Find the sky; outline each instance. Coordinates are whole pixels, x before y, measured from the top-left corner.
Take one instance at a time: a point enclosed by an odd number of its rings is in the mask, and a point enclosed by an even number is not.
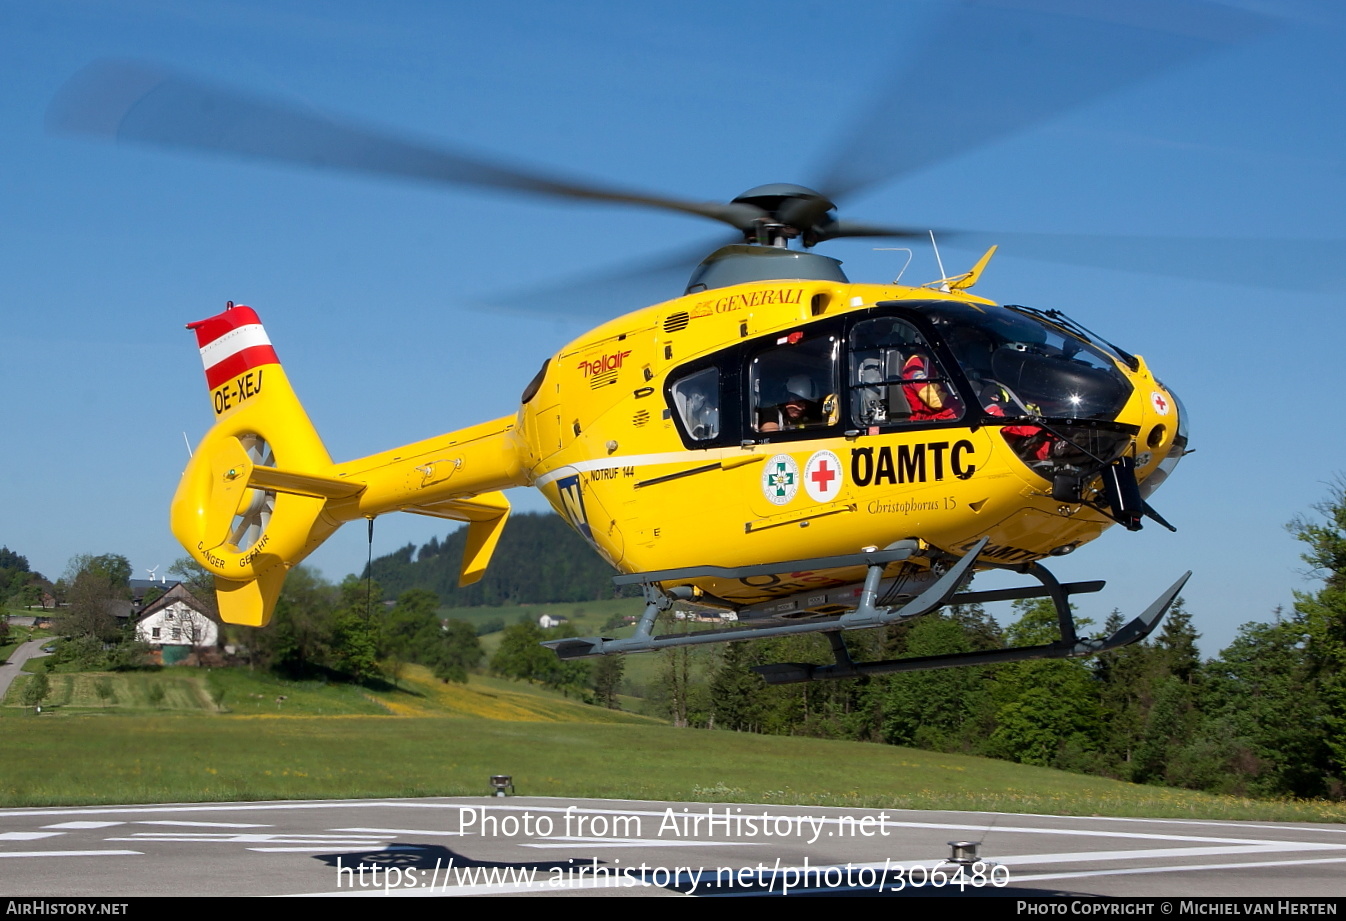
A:
[[[196,346],[183,324],[220,312],[227,299],[257,308],[292,381],[334,458],[347,460],[511,412],[542,360],[601,320],[680,293],[666,277],[632,289],[590,284],[678,252],[708,251],[723,234],[700,219],[631,208],[585,205],[52,134],[43,125],[53,96],[92,61],[134,60],[487,158],[694,200],[724,200],[765,181],[820,182],[838,151],[878,165],[879,178],[843,201],[843,217],[890,225],[987,231],[967,243],[1003,243],[975,292],[1001,302],[1059,309],[1146,360],[1189,408],[1194,451],[1150,502],[1180,531],[1115,529],[1054,567],[1062,579],[1108,579],[1107,590],[1080,603],[1098,621],[1114,607],[1135,614],[1186,569],[1195,571],[1184,597],[1211,656],[1247,621],[1268,619],[1298,591],[1314,590],[1286,522],[1322,501],[1346,467],[1346,432],[1336,383],[1346,331],[1346,119],[1342,119],[1346,14],[1329,3],[1242,3],[1261,25],[1227,46],[1002,133],[976,98],[1059,53],[1028,26],[1009,25],[961,44],[947,39],[950,5],[933,2],[723,4],[690,0],[674,3],[197,2],[0,1],[0,271],[6,304],[0,308],[0,541],[55,579],[75,554],[124,553],[140,577],[185,555],[168,531],[168,506],[184,462],[212,419]],[[856,281],[891,281],[908,257],[869,240],[825,244]],[[349,525],[310,559],[332,580],[364,568],[366,529]],[[377,521],[375,556],[446,533],[448,523],[398,514]],[[914,246],[904,283],[940,277],[929,246]],[[940,247],[948,272],[964,271],[978,255],[951,236]],[[937,152],[885,179],[883,158]],[[1064,62],[1050,99],[1087,79]],[[1201,7],[1126,5],[1159,18]],[[543,510],[538,493],[513,491],[516,509]],[[868,149],[846,139],[877,117]]]

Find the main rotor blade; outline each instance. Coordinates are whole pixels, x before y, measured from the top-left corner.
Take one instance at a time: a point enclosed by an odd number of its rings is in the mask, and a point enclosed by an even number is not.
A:
[[[652,304],[660,303],[683,295],[691,272],[707,255],[725,245],[742,241],[739,237],[704,240],[697,244],[645,258],[632,265],[630,261],[605,269],[601,268],[578,277],[547,283],[534,288],[509,290],[470,298],[471,303],[480,308],[526,315],[567,318],[605,319]]]
[[[62,88],[48,111],[49,130],[94,135],[158,146],[238,155],[313,167],[584,200],[638,205],[708,217],[745,231],[763,212],[745,204],[685,201],[555,176],[493,162],[433,143],[398,137],[382,130],[348,123],[280,101],[270,100],[133,62],[99,62],[83,70]]]
[[[979,251],[992,244],[1000,244],[999,257],[1020,257],[1062,264],[1153,274],[1177,278],[1302,291],[1340,291],[1346,288],[1346,240],[1308,239],[1121,236],[969,231],[941,234],[937,230],[937,238],[951,247]]]
[[[1253,12],[1187,0],[1002,0],[957,4],[944,20],[933,41],[902,47],[903,64],[891,79],[890,88],[852,126],[818,172],[823,178],[813,185],[834,200],[978,149],[1092,100],[1195,60],[1199,56],[1252,38],[1273,28],[1279,21]]]
[[[909,228],[888,227],[845,220],[839,220],[827,227],[825,233],[819,235],[820,241],[841,238],[927,239],[932,231],[942,238],[946,235],[955,236],[961,232],[950,230],[942,230],[938,228]]]

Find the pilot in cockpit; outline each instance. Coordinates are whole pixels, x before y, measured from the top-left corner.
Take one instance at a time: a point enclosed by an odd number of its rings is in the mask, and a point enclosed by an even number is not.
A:
[[[785,384],[783,401],[775,407],[766,411],[759,425],[759,431],[770,432],[804,428],[823,423],[823,408],[816,382],[806,374],[796,374],[791,376]]]

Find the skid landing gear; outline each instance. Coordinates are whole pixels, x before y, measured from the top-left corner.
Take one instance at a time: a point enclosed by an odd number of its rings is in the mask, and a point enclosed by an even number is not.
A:
[[[1079,638],[1069,607],[1069,595],[1100,591],[1104,582],[1061,583],[1042,565],[995,566],[1035,577],[1040,585],[992,591],[959,593],[988,541],[985,537],[960,558],[941,555],[931,560],[943,573],[919,594],[900,605],[886,606],[879,604],[879,588],[886,565],[917,556],[918,546],[908,541],[881,551],[736,568],[706,566],[617,576],[615,584],[640,584],[647,604],[632,637],[571,637],[544,642],[562,659],[651,651],[667,648],[821,632],[826,634],[834,654],[835,664],[783,663],[753,667],[770,685],[1042,658],[1062,658],[1091,655],[1139,641],[1151,633],[1191,575],[1187,572],[1143,613],[1107,638]],[[686,633],[655,635],[651,632],[659,614],[670,609],[677,600],[691,600],[691,589],[680,586],[666,592],[660,583],[708,577],[735,578],[865,565],[866,577],[856,609],[838,617],[814,621],[755,627],[733,627]],[[853,662],[840,635],[845,630],[884,626],[927,614],[947,605],[1038,597],[1051,597],[1058,616],[1061,639],[1046,645],[862,663]]]
[[[950,599],[954,604],[1050,596],[1056,609],[1061,639],[1049,644],[861,663],[854,662],[837,632],[828,633],[836,664],[779,663],[752,667],[769,685],[966,666],[986,665],[1033,659],[1082,657],[1108,651],[1143,640],[1153,631],[1192,575],[1188,571],[1138,616],[1107,637],[1083,638],[1078,636],[1068,602],[1069,594],[1099,591],[1102,582],[1060,584],[1042,565],[1034,563],[1024,567],[1004,567],[1036,577],[1042,586],[999,591],[963,593]]]

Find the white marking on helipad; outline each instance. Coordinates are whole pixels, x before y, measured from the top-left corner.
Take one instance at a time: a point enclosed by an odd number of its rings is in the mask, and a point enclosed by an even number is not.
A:
[[[353,828],[344,828],[332,829],[330,831],[352,833],[362,833],[378,835],[416,835],[460,837],[468,834],[460,831],[376,828],[355,827]]]
[[[55,850],[22,852],[8,852],[0,851],[0,857],[6,858],[13,857],[35,857],[39,858],[60,857],[114,856],[128,856],[132,855],[143,856],[142,852],[127,850],[110,850],[60,851]]]
[[[275,827],[267,824],[197,822],[173,820],[140,820],[135,824],[198,827],[235,828],[254,828]]]
[[[1346,857],[1309,860],[1275,861],[1261,862],[1244,862],[1221,864],[1187,865],[1169,865],[1157,867],[1146,867],[1015,876],[1011,882],[1015,883],[1119,875],[1197,871],[1240,870],[1254,868],[1298,867],[1308,865],[1346,862]]]
[[[10,832],[0,833],[0,841],[17,841],[36,840],[45,838],[61,836],[65,832],[28,832],[16,831]]]

